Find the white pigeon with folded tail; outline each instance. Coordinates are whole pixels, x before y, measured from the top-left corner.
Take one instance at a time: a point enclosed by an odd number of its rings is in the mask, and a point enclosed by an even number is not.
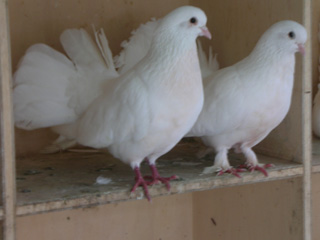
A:
[[[265,168],[271,166],[259,164],[257,157],[251,148],[261,141],[276,127],[280,124],[287,114],[290,107],[294,81],[295,59],[295,53],[298,51],[304,54],[304,45],[307,39],[307,33],[304,27],[295,21],[281,21],[270,27],[262,36],[251,53],[241,61],[229,67],[218,70],[207,78],[204,92],[205,98],[203,109],[196,123],[187,135],[201,137],[206,146],[213,148],[217,152],[213,167],[205,168],[204,173],[211,173],[217,171],[221,174],[227,172],[239,176],[237,172],[244,169],[235,169],[230,166],[227,155],[230,148],[234,148],[237,152],[241,152],[245,155],[246,161],[245,167],[251,170],[258,170],[267,175]]]

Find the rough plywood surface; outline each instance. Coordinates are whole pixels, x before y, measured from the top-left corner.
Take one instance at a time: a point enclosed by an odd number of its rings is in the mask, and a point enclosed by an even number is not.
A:
[[[147,200],[139,201],[133,201],[104,205],[83,209],[76,209],[23,217],[17,218],[17,240],[161,240],[193,240],[193,214],[192,193],[188,193],[155,198],[153,199],[152,203],[148,203]]]
[[[93,153],[77,153],[68,152],[52,155],[41,155],[25,158],[19,158],[17,162],[17,194],[18,206],[17,215],[24,215],[69,208],[102,204],[106,203],[130,200],[143,198],[143,192],[139,188],[134,194],[130,194],[130,190],[133,184],[134,175],[129,166],[124,164],[118,160],[113,158],[107,152]],[[171,193],[169,193],[163,185],[156,185],[149,188],[152,197],[171,194],[182,193],[192,191],[209,189],[255,182],[267,181],[301,175],[302,169],[300,164],[277,160],[263,156],[259,156],[261,162],[268,163],[274,163],[275,167],[269,170],[269,177],[267,178],[260,173],[243,173],[241,179],[228,175],[221,176],[211,175],[201,175],[204,168],[212,165],[213,156],[208,156],[199,160],[195,157],[195,153],[199,150],[200,145],[196,142],[182,142],[173,150],[158,160],[157,164],[160,174],[167,176],[175,174],[179,176],[179,180],[172,181]],[[99,185],[95,183],[98,176],[111,178],[112,182],[106,185]],[[244,161],[238,157],[233,157],[231,162],[235,167]],[[143,174],[150,174],[147,164],[142,164],[142,170]]]
[[[199,192],[193,195],[194,205],[193,211],[194,211],[194,239],[209,240],[302,240],[302,218],[303,213],[302,200],[302,178],[293,178],[288,180],[242,186],[230,189],[218,189],[215,191],[209,191]],[[212,224],[211,218],[215,221],[216,225]]]

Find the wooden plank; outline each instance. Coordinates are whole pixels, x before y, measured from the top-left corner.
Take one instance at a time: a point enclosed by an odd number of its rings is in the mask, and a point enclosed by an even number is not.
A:
[[[308,41],[306,45],[306,53],[302,63],[302,74],[303,78],[302,87],[302,112],[303,110],[302,119],[302,140],[303,170],[303,240],[312,240],[312,235],[311,196],[311,188],[312,166],[312,142],[311,125],[312,119],[311,115],[312,103],[312,39],[312,25],[311,0],[303,0],[303,24],[306,28],[308,32]]]
[[[221,177],[218,182],[215,178],[207,179],[188,181],[184,181],[177,183],[172,183],[171,191],[169,193],[164,186],[155,186],[150,189],[151,196],[153,198],[161,196],[179,194],[187,192],[202,191],[213,189],[251,184],[262,182],[273,181],[295,177],[302,177],[302,166],[295,165],[295,167],[289,167],[270,171],[268,179],[260,175],[252,174],[247,173],[242,179],[238,179],[233,176]],[[143,198],[143,192],[139,188],[136,193],[130,195],[129,190],[130,188],[127,189],[109,194],[102,193],[98,194],[90,194],[78,198],[62,200],[56,200],[31,204],[21,205],[23,206],[17,206],[17,216],[22,216],[38,214],[55,211],[59,211],[69,209],[73,209],[83,207],[85,208],[100,205],[114,203],[132,200],[139,200]],[[3,210],[0,208],[0,219],[3,219]]]
[[[146,201],[137,201],[125,202],[94,207],[87,209],[81,209],[66,211],[62,211],[46,214],[42,214],[25,217],[17,218],[17,240],[118,240],[191,240],[198,239],[193,237],[193,193],[154,198],[150,204]]]
[[[170,193],[166,191],[165,187],[161,186],[152,187],[151,193],[153,198],[161,196],[179,194],[185,192],[204,191],[212,189],[236,186],[251,184],[262,182],[273,181],[296,177],[301,177],[303,171],[302,166],[295,165],[295,167],[290,167],[276,170],[272,170],[268,178],[264,178],[260,176],[249,175],[240,180],[232,176],[228,176],[227,181],[225,177],[219,181],[215,181],[214,179],[208,180],[185,182],[173,183]],[[48,212],[79,208],[83,207],[84,208],[94,206],[133,200],[139,200],[142,195],[141,189],[138,189],[136,193],[129,196],[129,188],[121,192],[107,194],[103,193],[99,194],[93,194],[72,199],[50,201],[38,203],[22,205],[23,206],[17,206],[16,216],[22,216],[40,214]],[[3,213],[3,209],[0,208],[0,220],[2,220],[4,215]],[[320,164],[315,167],[315,172],[320,172]]]
[[[15,200],[16,196],[15,179],[15,155],[14,140],[13,119],[12,112],[11,89],[11,66],[10,45],[9,34],[8,11],[8,1],[4,0],[0,0],[0,60],[1,82],[1,129],[2,163],[2,186],[3,184],[2,194],[4,210],[4,225],[3,232],[5,240],[15,240]]]
[[[237,186],[262,182],[266,182],[302,176],[302,167],[289,167],[270,171],[268,179],[258,174],[253,174],[247,173],[241,180],[233,176],[226,176],[217,178],[213,177],[172,183],[170,192],[168,192],[164,186],[156,186],[149,188],[150,194],[153,198],[161,196],[177,194],[198,191],[202,191],[219,188]],[[85,196],[77,199],[69,199],[50,202],[38,203],[17,207],[17,216],[21,216],[30,215],[54,211],[60,210],[71,209],[82,207],[89,207],[98,205],[107,204],[132,200],[139,200],[144,198],[143,193],[140,188],[133,194],[129,193],[130,188],[123,191],[116,192],[112,194],[101,195],[99,194]],[[0,216],[1,218],[1,211]]]
[[[39,155],[17,159],[17,215],[22,216],[60,210],[126,201],[138,200],[144,198],[143,193],[140,188],[133,194],[129,194],[133,183],[134,175],[129,166],[114,158],[106,152],[94,153],[75,153],[69,152],[52,155]],[[171,191],[167,191],[163,185],[157,185],[149,188],[152,198],[165,195],[177,194],[194,191],[198,191],[260,182],[271,181],[293,177],[302,176],[303,169],[301,164],[259,155],[259,160],[264,163],[273,163],[276,167],[268,169],[269,176],[267,177],[260,173],[242,173],[240,178],[228,175],[219,176],[215,174],[201,175],[204,168],[213,165],[213,155],[198,159],[194,156],[200,147],[198,142],[182,142],[171,151],[157,161],[159,171],[163,176],[178,175],[180,179],[172,182]],[[232,154],[230,158],[232,166],[236,166],[244,162],[241,155]],[[96,179],[100,176],[112,179],[108,185],[96,185]],[[150,173],[148,166],[144,163],[141,168],[143,174]],[[0,210],[0,219],[4,215]]]
[[[195,221],[193,223],[194,239],[209,240],[302,240],[302,201],[301,197],[302,187],[302,178],[298,177],[280,181],[249,185],[227,189],[225,188],[214,191],[206,191],[193,194],[193,209]],[[210,220],[211,218],[215,220],[216,226]]]

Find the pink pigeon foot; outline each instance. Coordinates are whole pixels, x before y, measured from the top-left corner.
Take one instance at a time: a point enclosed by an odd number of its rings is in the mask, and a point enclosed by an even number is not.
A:
[[[178,176],[174,175],[170,177],[162,177],[160,176],[158,171],[155,165],[153,164],[149,164],[150,168],[152,172],[152,176],[144,176],[144,179],[150,179],[151,181],[146,184],[151,185],[159,183],[159,181],[165,184],[167,188],[168,192],[170,189],[170,183],[168,183],[172,180],[177,179],[177,177]]]
[[[247,170],[243,168],[230,168],[226,170],[220,170],[217,175],[220,176],[226,173],[228,173],[233,175],[239,178],[241,178],[241,176],[237,173],[244,172]]]
[[[135,184],[132,189],[131,192],[133,192],[135,191],[137,187],[142,186],[144,190],[145,195],[148,200],[148,201],[152,201],[151,200],[148,189],[148,185],[151,185],[149,184],[148,184],[142,176],[140,171],[139,167],[135,167],[134,169],[135,175],[136,173],[135,180]]]
[[[244,164],[246,165],[240,165],[239,168],[245,168],[249,170],[251,172],[255,171],[259,171],[263,173],[266,176],[264,177],[268,177],[268,174],[266,170],[268,168],[274,167],[274,165],[272,164],[257,164],[256,166],[252,166],[248,164]]]

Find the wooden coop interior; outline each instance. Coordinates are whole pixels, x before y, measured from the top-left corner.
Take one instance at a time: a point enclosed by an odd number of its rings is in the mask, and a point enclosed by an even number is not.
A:
[[[320,140],[311,137],[311,98],[318,81],[318,42],[317,38],[320,8],[320,0],[272,0],[266,1],[244,0],[161,0],[92,0],[1,0],[0,10],[1,96],[2,197],[0,215],[3,239],[32,240],[44,239],[49,240],[85,239],[98,240],[146,239],[163,240],[167,239],[204,240],[208,239],[269,240],[308,240],[320,238],[320,208],[318,203],[320,199]],[[153,17],[159,18],[181,5],[192,5],[200,7],[206,12],[208,19],[207,25],[213,35],[212,40],[200,39],[206,50],[211,45],[218,58],[221,68],[231,65],[248,55],[263,32],[275,22],[288,19],[294,20],[304,25],[309,35],[305,56],[296,55],[296,72],[292,103],[289,113],[285,119],[264,141],[254,148],[261,162],[272,163],[276,166],[268,170],[268,178],[260,173],[244,173],[241,178],[230,176],[201,175],[203,168],[212,165],[214,155],[198,160],[196,154],[201,146],[195,140],[183,140],[171,151],[157,161],[160,172],[166,175],[175,174],[180,177],[178,181],[173,181],[170,193],[160,184],[149,188],[152,199],[151,204],[144,198],[142,190],[138,189],[134,194],[130,194],[134,176],[130,168],[104,151],[94,152],[69,151],[48,155],[39,154],[39,150],[53,141],[56,135],[48,129],[29,131],[13,128],[11,93],[11,74],[16,70],[19,60],[30,45],[37,43],[44,43],[63,52],[58,36],[67,28],[84,28],[93,36],[92,25],[104,29],[114,56],[121,50],[120,43],[128,38],[132,30]],[[98,176],[111,178],[113,183],[106,185],[95,185]],[[231,154],[231,161],[234,165],[243,161],[243,156]]]

